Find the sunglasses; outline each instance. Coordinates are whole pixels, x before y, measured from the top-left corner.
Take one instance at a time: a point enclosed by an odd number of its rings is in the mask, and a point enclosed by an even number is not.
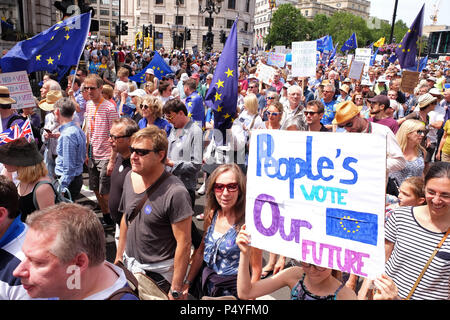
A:
[[[85,92],[87,90],[95,90],[99,88],[96,87],[84,87]]]
[[[215,192],[223,192],[225,188],[226,188],[228,192],[235,192],[237,191],[239,187],[238,183],[234,183],[226,184],[215,183],[213,187]]]
[[[281,114],[280,112],[268,112],[266,113],[270,116],[274,115],[272,116],[277,116]]]
[[[142,149],[134,148],[130,146],[129,149],[131,153],[135,153],[139,156],[144,156],[150,153],[151,152],[158,152],[158,150],[154,149]]]
[[[165,116],[164,116],[166,120],[171,121],[176,115],[165,114]]]
[[[150,108],[150,106],[146,105],[141,105],[141,109],[145,110]]]
[[[328,268],[318,266],[316,265],[311,264],[303,262],[299,263],[301,264],[302,268],[308,268],[312,267],[316,269],[318,271],[324,271]]]
[[[304,111],[304,114],[307,115],[312,115],[317,114],[320,112],[310,111]]]
[[[338,125],[339,128],[349,128],[353,126],[353,120],[349,122],[346,122],[348,123],[342,125]]]
[[[417,130],[416,133],[420,135],[425,135],[426,133],[426,131],[424,130]]]
[[[112,140],[116,140],[122,138],[127,138],[131,136],[127,135],[119,136],[112,135],[114,134],[109,134],[109,136]]]
[[[266,97],[267,100],[271,100],[275,99],[275,97]]]

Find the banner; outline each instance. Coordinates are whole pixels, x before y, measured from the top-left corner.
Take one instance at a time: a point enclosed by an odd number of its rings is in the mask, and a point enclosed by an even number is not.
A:
[[[316,265],[371,278],[381,275],[384,271],[385,257],[384,234],[385,208],[385,175],[378,173],[386,171],[386,136],[374,134],[308,132],[265,130],[256,130],[251,137],[247,176],[246,217],[246,226],[251,236],[251,245],[264,250]]]
[[[18,109],[30,107],[35,107],[36,105],[30,84],[28,76],[26,71],[17,71],[19,72],[0,73],[0,85],[8,87],[10,94],[11,98],[17,101],[17,103],[10,106],[14,109]]]
[[[292,77],[314,77],[316,73],[317,55],[317,45],[316,41],[305,41],[301,42],[292,42]]]
[[[283,53],[270,52],[268,55],[268,57],[267,64],[271,66],[275,66],[277,67],[284,68],[286,61],[286,55]]]

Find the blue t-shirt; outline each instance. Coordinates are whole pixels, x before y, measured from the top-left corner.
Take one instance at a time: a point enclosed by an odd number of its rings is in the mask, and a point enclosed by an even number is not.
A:
[[[157,118],[153,124],[157,126],[157,127],[166,131],[167,136],[169,136],[172,126],[168,121],[162,118]],[[142,129],[146,127],[148,123],[146,118],[142,118],[138,123],[139,128]]]
[[[321,100],[321,101],[324,105],[324,114],[322,119],[321,122],[324,125],[331,125],[333,120],[335,116],[336,110],[336,100],[333,100],[327,103],[322,99]]]

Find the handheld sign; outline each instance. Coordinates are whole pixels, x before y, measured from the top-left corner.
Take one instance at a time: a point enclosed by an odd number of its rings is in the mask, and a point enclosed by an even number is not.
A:
[[[385,260],[384,237],[386,146],[386,137],[378,134],[305,132],[270,130],[256,130],[251,137],[247,176],[246,225],[251,235],[251,245],[258,248],[316,265],[354,274],[365,277],[373,278],[383,273]]]
[[[314,77],[316,72],[317,58],[317,45],[316,41],[305,41],[301,42],[292,42],[292,77]]]
[[[279,67],[282,68],[285,66],[286,62],[286,55],[283,53],[270,52],[268,56],[267,64],[271,66]]]
[[[355,60],[352,60],[352,62],[350,64],[348,77],[351,79],[355,79],[361,81],[362,75],[364,71],[364,62]]]
[[[32,91],[26,71],[17,71],[19,72],[0,73],[0,85],[8,87],[10,94],[12,99],[16,100],[16,104],[12,104],[12,109],[18,109],[30,107],[34,107],[36,105]]]
[[[401,86],[401,90],[404,92],[411,93],[409,94],[414,94],[414,90],[419,82],[419,78],[420,72],[414,71],[404,70],[402,71]]]

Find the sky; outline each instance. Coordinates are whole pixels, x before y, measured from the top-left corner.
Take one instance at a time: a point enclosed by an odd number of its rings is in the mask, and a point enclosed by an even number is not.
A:
[[[398,3],[396,15],[396,21],[403,20],[407,26],[410,26],[419,12],[423,4],[425,3],[425,10],[424,25],[429,25],[433,22],[430,17],[434,12],[434,4],[440,2],[439,6],[438,17],[436,25],[450,25],[450,0],[398,0]],[[391,24],[394,10],[395,0],[368,0],[371,2],[370,11],[370,16],[374,16],[381,19],[388,20]]]

